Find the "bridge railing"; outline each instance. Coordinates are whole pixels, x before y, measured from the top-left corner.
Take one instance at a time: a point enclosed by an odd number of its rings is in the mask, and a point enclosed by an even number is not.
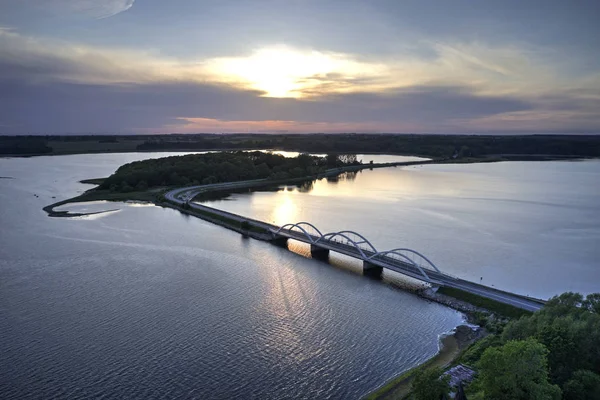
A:
[[[399,262],[403,264],[416,268],[418,271],[427,281],[431,281],[430,274],[439,274],[456,279],[456,277],[443,273],[432,261],[422,254],[414,250],[407,248],[398,248],[379,252],[372,243],[362,235],[354,231],[347,231],[331,232],[324,234],[315,226],[308,222],[297,222],[299,223],[287,224],[272,232],[276,233],[291,232],[304,236],[309,243],[317,245],[321,243],[325,244],[330,243],[340,244],[354,248],[360,254],[360,258],[366,261],[372,261],[377,260],[394,264]]]

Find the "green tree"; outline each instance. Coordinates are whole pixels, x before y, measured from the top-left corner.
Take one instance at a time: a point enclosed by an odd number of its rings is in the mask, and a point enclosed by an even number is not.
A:
[[[326,155],[327,165],[327,167],[332,168],[333,168],[337,167],[339,162],[339,158],[338,154],[332,153]]]
[[[588,370],[579,370],[574,373],[572,378],[564,385],[564,393],[563,400],[600,400],[600,376]]]
[[[123,181],[121,182],[120,191],[125,193],[133,191],[133,188],[126,182],[128,181]]]
[[[600,314],[600,293],[592,293],[594,294],[589,294],[583,302],[583,307],[587,308],[589,310],[598,314]]]
[[[422,370],[416,373],[413,383],[412,390],[414,395],[417,400],[440,400],[443,396],[447,396],[449,392],[449,376],[445,376],[441,377],[442,373],[442,370],[438,368],[432,368],[430,369]]]
[[[473,365],[480,359],[482,355],[488,348],[493,347],[498,347],[502,345],[501,337],[497,335],[491,334],[479,340],[467,349],[459,361],[463,364],[469,365]]]
[[[521,340],[532,337],[542,344],[549,350],[548,361],[552,382],[562,386],[570,379],[575,371],[582,369],[586,369],[596,372],[600,372],[600,327],[600,314],[593,312],[598,294],[590,294],[584,299],[582,295],[568,292],[550,299],[543,309],[530,316],[512,322],[507,325],[502,335],[503,340]]]
[[[297,159],[299,167],[303,169],[306,169],[314,164],[314,161],[312,156],[308,154],[304,153],[297,155]]]
[[[262,163],[258,165],[257,164],[256,171],[259,178],[265,178],[269,176],[270,174],[270,170],[267,164],[266,163]]]
[[[142,180],[136,186],[136,190],[139,191],[144,191],[148,189],[148,186],[146,181]]]
[[[212,184],[216,183],[217,182],[217,178],[211,175],[203,179],[202,182],[203,185]]]
[[[559,387],[548,382],[547,357],[548,351],[545,346],[532,339],[520,341],[510,341],[501,347],[491,347],[484,352],[479,362],[480,383],[484,390],[484,399],[497,400],[557,400],[561,398],[561,391]]]

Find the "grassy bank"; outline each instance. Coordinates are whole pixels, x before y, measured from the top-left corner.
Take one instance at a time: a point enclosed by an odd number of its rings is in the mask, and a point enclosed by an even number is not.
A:
[[[455,288],[444,287],[440,287],[436,293],[452,297],[459,300],[464,301],[477,307],[483,308],[491,312],[496,313],[509,318],[519,318],[524,315],[531,315],[532,313],[528,311],[503,303]]]
[[[188,214],[193,215],[228,228],[243,233],[251,233],[266,234],[269,232],[261,227],[255,225],[250,221],[241,221],[218,214],[206,210],[194,208],[188,205],[182,206],[168,202],[162,204],[167,204],[171,207],[179,210]]]

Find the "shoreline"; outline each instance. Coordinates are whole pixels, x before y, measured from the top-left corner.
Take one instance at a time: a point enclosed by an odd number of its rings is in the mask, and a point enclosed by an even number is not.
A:
[[[440,334],[438,342],[438,352],[432,357],[420,364],[403,372],[389,380],[381,386],[362,397],[365,400],[383,400],[404,399],[409,395],[412,389],[412,383],[417,372],[427,369],[436,367],[444,369],[453,364],[469,346],[487,335],[483,328],[474,328],[464,323],[451,330],[453,331]]]

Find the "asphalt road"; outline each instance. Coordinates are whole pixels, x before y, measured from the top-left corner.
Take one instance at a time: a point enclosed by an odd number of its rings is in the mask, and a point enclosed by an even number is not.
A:
[[[443,286],[453,287],[459,289],[523,309],[531,311],[535,311],[543,307],[543,303],[520,295],[502,291],[462,279],[430,269],[425,269],[426,277],[421,272],[418,268],[405,262],[387,257],[371,257],[375,255],[374,253],[363,249],[364,257],[360,253],[354,246],[329,240],[321,241],[314,243],[318,238],[317,236],[312,236],[312,241],[302,233],[296,231],[282,230],[277,234],[307,243],[311,243],[323,248],[345,254],[394,271],[407,275],[416,279]],[[273,232],[278,230],[272,228]]]
[[[523,309],[530,311],[535,311],[543,307],[543,303],[520,295],[502,291],[472,282],[468,281],[430,269],[425,270],[427,277],[416,267],[408,263],[388,257],[377,256],[370,259],[375,253],[364,250],[365,257],[352,245],[330,240],[321,240],[317,245],[322,248],[334,251],[367,261],[371,263],[406,275],[430,283],[459,289]],[[223,216],[240,222],[246,221],[275,233],[280,228],[274,225],[195,203],[188,202],[200,193],[209,191],[234,189],[251,186],[257,186],[266,182],[262,180],[240,182],[193,186],[171,190],[165,194],[165,198],[177,204],[182,205],[188,203],[191,208]],[[319,238],[315,236],[310,239],[302,233],[297,231],[283,230],[278,235],[313,244]]]

